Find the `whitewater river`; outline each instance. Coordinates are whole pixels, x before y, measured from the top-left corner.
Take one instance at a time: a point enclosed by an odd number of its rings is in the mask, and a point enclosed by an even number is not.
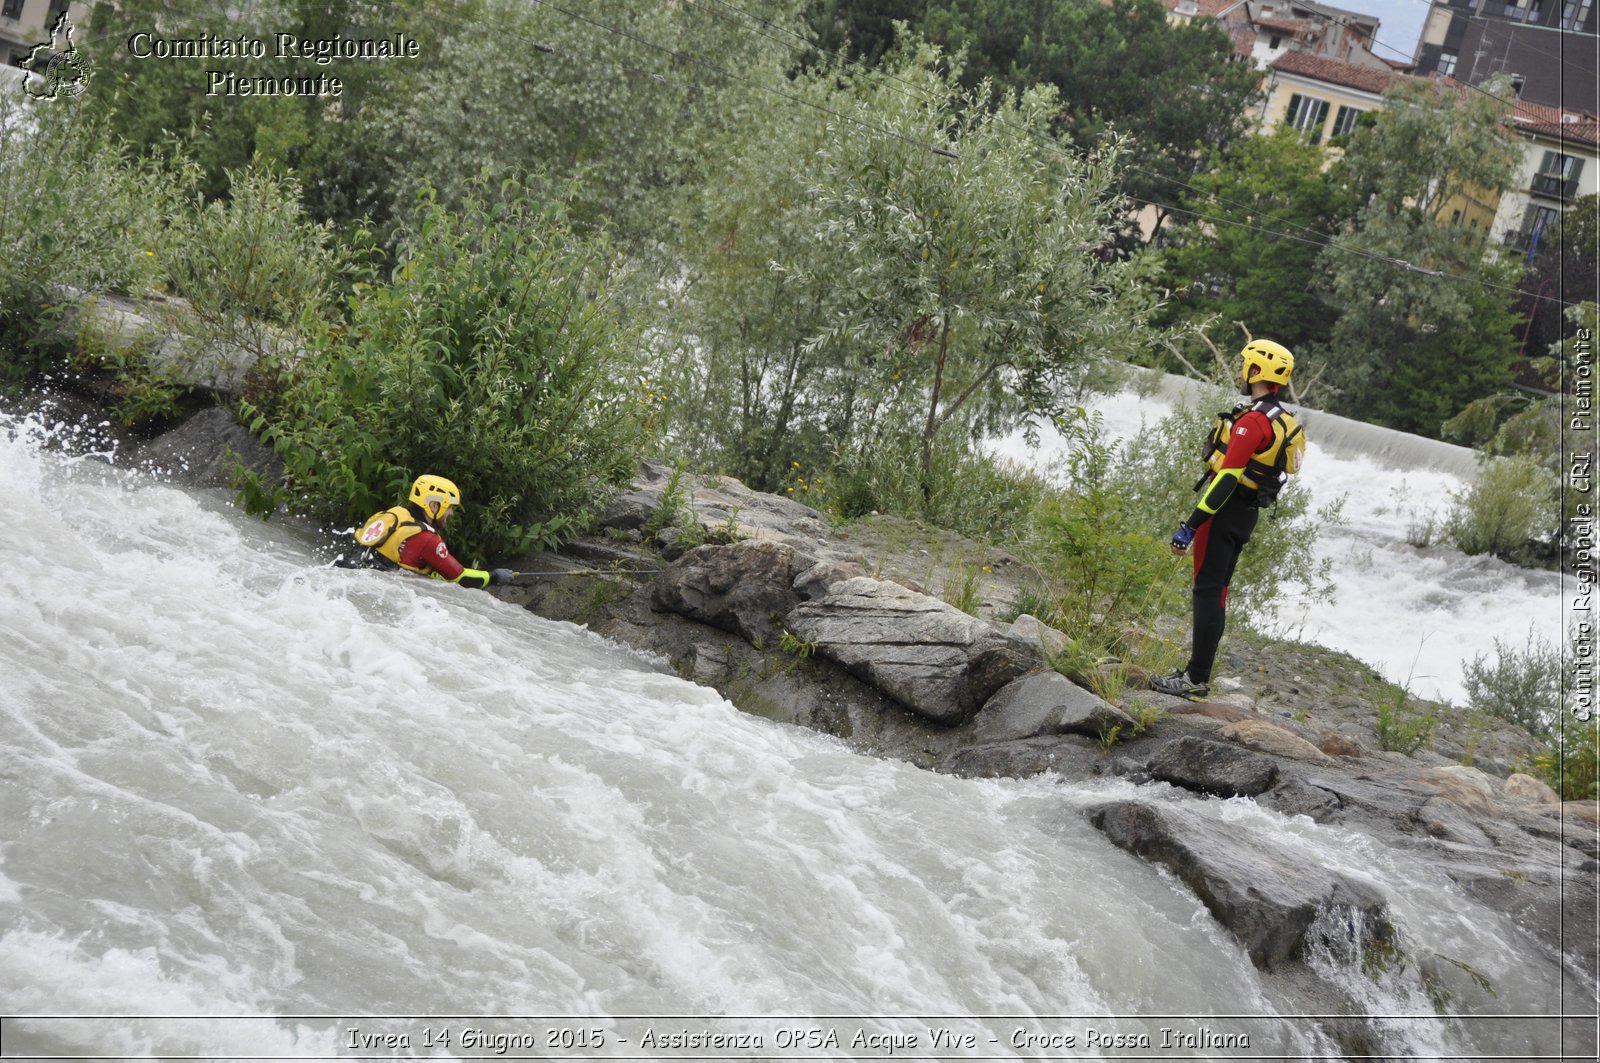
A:
[[[296,534],[246,518],[218,496],[173,490],[135,471],[43,450],[28,426],[0,417],[0,455],[9,503],[0,566],[0,1015],[4,1055],[199,1058],[413,1055],[677,1058],[1328,1058],[1336,1049],[1271,986],[1187,888],[1110,845],[1084,822],[1082,808],[1134,790],[1121,782],[1072,787],[1046,781],[964,781],[853,753],[835,740],[740,714],[719,697],[579,628],[541,619],[483,594],[396,575],[326,569]],[[1431,1059],[1556,1053],[1559,972],[1535,960],[1518,927],[1469,901],[1442,877],[1354,834],[1266,812],[1247,800],[1192,803],[1239,835],[1264,834],[1384,892],[1412,963],[1374,983],[1327,956],[1314,962],[1381,1021],[1385,1051]],[[1458,1017],[1438,1020],[1416,974],[1435,969]],[[1185,1048],[1243,1036],[1250,1048]],[[967,1039],[934,1046],[933,1027]]]

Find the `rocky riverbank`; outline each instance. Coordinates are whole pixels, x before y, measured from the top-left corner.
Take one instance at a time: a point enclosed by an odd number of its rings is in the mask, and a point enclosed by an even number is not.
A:
[[[687,679],[715,688],[744,711],[835,736],[864,752],[967,778],[1049,776],[1070,783],[1115,777],[1136,785],[1080,810],[1112,843],[1185,882],[1284,996],[1308,1014],[1351,1016],[1323,1026],[1349,1053],[1379,1051],[1385,1042],[1345,987],[1313,973],[1310,955],[1340,955],[1362,971],[1412,963],[1438,1002],[1492,999],[1467,957],[1408,956],[1380,889],[1349,874],[1311,866],[1270,834],[1223,831],[1198,803],[1237,798],[1362,835],[1439,870],[1475,901],[1512,917],[1525,936],[1511,945],[1528,964],[1558,972],[1567,997],[1550,1010],[1592,1015],[1595,1001],[1600,815],[1595,802],[1561,802],[1544,784],[1515,770],[1535,746],[1516,728],[1443,716],[1430,744],[1409,757],[1382,750],[1376,728],[1378,700],[1393,689],[1358,661],[1320,648],[1231,633],[1217,694],[1197,705],[1150,692],[1136,667],[1104,699],[1052,670],[1049,662],[1068,636],[1014,610],[1034,580],[1026,564],[1003,551],[909,521],[877,517],[837,529],[819,512],[728,479],[675,478],[665,466],[646,465],[633,489],[610,502],[597,533],[562,551],[511,562],[531,574],[493,594],[656,655]],[[213,408],[153,441],[123,444],[119,458],[187,486],[224,487],[236,453],[254,468],[271,468],[272,460],[222,411]],[[933,595],[962,581],[978,575],[962,590],[966,613]]]

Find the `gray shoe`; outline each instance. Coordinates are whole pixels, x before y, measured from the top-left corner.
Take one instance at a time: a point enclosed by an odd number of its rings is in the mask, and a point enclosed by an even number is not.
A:
[[[1200,700],[1209,695],[1209,689],[1206,684],[1193,682],[1185,671],[1180,669],[1169,675],[1157,677],[1151,680],[1151,688],[1162,693],[1190,700]]]

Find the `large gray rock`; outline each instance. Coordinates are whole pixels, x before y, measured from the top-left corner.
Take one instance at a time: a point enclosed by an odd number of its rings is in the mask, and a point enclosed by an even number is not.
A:
[[[1020,614],[1011,624],[1012,632],[1022,638],[1037,645],[1047,658],[1061,654],[1071,642],[1065,634],[1045,624],[1037,618],[1029,614]]]
[[[967,778],[1020,778],[1051,772],[1073,779],[1090,778],[1101,758],[1098,742],[1084,737],[1073,735],[1042,735],[1024,739],[970,746],[957,751],[940,765],[940,771]]]
[[[1277,779],[1277,763],[1269,757],[1245,750],[1237,746],[1186,735],[1167,743],[1150,760],[1151,777],[1188,789],[1223,797],[1259,795],[1271,788]]]
[[[1337,794],[1308,782],[1302,778],[1291,776],[1282,779],[1261,797],[1261,803],[1288,816],[1304,815],[1317,822],[1326,822],[1336,818],[1342,807]]]
[[[134,464],[161,478],[184,485],[208,487],[228,487],[237,465],[275,480],[282,475],[282,462],[226,411],[219,407],[201,411],[176,428],[140,446],[133,454]]]
[[[821,599],[800,604],[787,615],[786,627],[797,636],[817,645],[817,651],[909,709],[939,723],[965,722],[1001,687],[1044,663],[1038,649],[938,600],[886,581],[857,576],[838,585]]]
[[[1076,733],[1098,738],[1119,727],[1131,732],[1136,722],[1126,713],[1052,670],[1026,675],[1007,684],[987,701],[973,721],[973,738],[979,742],[1002,742],[1045,734]]]
[[[655,609],[673,612],[739,634],[754,646],[766,647],[780,630],[778,621],[798,600],[792,588],[791,566],[795,555],[788,546],[765,542],[741,542],[728,545],[703,545],[686,553],[658,575],[652,587],[651,602]]]
[[[1233,933],[1259,967],[1270,970],[1302,958],[1308,946],[1324,936],[1331,947],[1359,950],[1394,937],[1384,898],[1373,888],[1312,864],[1263,835],[1241,835],[1232,827],[1172,806],[1123,801],[1092,809],[1089,818],[1115,845],[1168,869],[1194,891],[1218,921]]]
[[[814,600],[825,596],[841,583],[853,578],[868,575],[864,567],[856,562],[833,560],[821,560],[801,571],[794,579],[793,587],[802,600]]]
[[[642,529],[660,508],[664,488],[671,478],[673,471],[671,467],[655,462],[641,462],[640,471],[631,491],[610,498],[598,521],[602,527],[630,530]]]

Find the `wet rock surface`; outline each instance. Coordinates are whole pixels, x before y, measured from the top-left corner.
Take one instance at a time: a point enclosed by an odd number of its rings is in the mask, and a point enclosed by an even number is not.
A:
[[[1177,805],[1161,805],[1125,800],[1090,810],[1089,820],[1116,845],[1172,872],[1195,892],[1221,924],[1236,936],[1257,965],[1270,970],[1302,957],[1319,935],[1335,938],[1339,946],[1363,950],[1391,940],[1393,931],[1384,897],[1369,886],[1323,868],[1309,867],[1292,851],[1256,834],[1242,837],[1238,831]]]

